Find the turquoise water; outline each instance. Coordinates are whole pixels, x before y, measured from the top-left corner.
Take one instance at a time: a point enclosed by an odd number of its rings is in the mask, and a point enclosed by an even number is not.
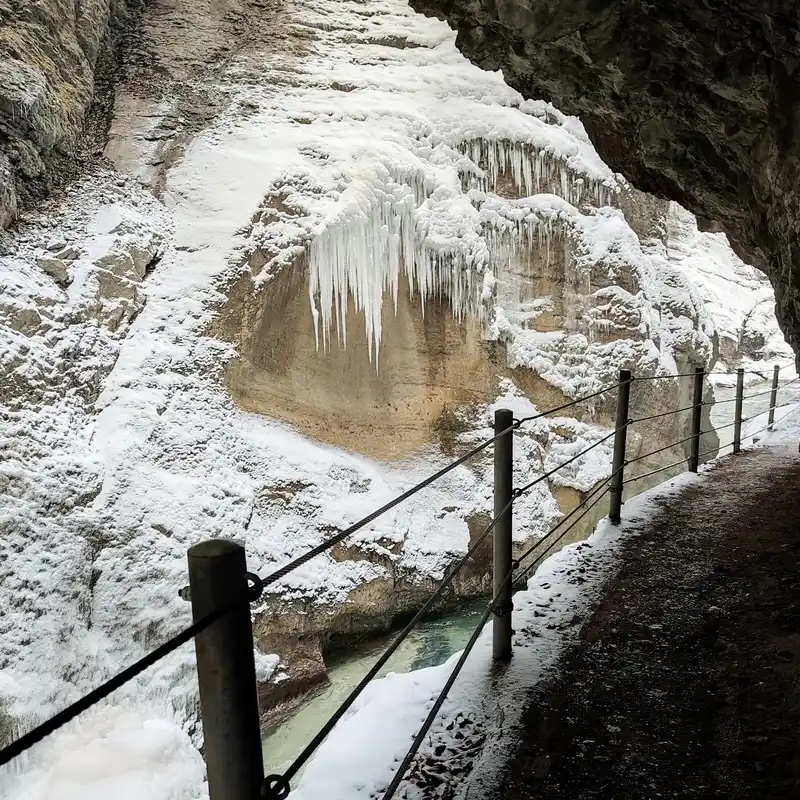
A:
[[[336,653],[325,659],[331,684],[305,702],[285,721],[266,730],[262,738],[266,774],[279,773],[286,769],[379,657],[397,633],[365,642],[346,653]],[[404,642],[379,674],[381,678],[391,672],[406,672],[441,664],[465,646],[486,607],[485,601],[477,601],[465,605],[456,612],[422,623]]]

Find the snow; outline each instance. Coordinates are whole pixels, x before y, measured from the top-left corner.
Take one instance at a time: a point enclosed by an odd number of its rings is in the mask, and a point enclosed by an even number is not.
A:
[[[253,243],[240,230],[271,186],[295,167],[315,176],[328,192],[355,184],[351,174],[369,161],[378,169],[390,139],[393,159],[419,160],[411,145],[433,155],[422,171],[437,174],[436,153],[462,137],[450,124],[438,131],[433,122],[492,113],[499,103],[520,101],[498,78],[466,66],[445,26],[416,17],[407,9],[383,22],[384,31],[425,39],[432,46],[398,51],[357,41],[343,48],[341,39],[359,29],[358,4],[342,5],[340,27],[321,38],[319,59],[306,62],[305,85],[276,105],[276,89],[267,83],[241,90],[261,111],[248,119],[231,112],[215,129],[195,139],[181,163],[171,170],[163,199],[170,214],[128,185],[116,190],[116,177],[100,176],[76,188],[59,222],[66,241],[79,241],[82,255],[69,269],[72,282],[66,293],[57,289],[34,267],[34,255],[54,237],[52,227],[20,243],[20,257],[2,262],[15,313],[57,303],[64,320],[89,305],[102,257],[127,253],[139,246],[128,233],[115,230],[127,214],[144,239],[161,231],[169,237],[160,262],[146,282],[147,303],[120,345],[117,337],[72,357],[76,383],[86,383],[86,365],[94,361],[100,391],[81,404],[66,397],[38,412],[24,406],[6,433],[15,445],[2,469],[15,486],[11,525],[31,524],[10,541],[3,591],[10,597],[35,575],[35,585],[25,590],[26,603],[5,616],[9,634],[2,642],[4,671],[17,687],[9,712],[30,721],[50,713],[187,624],[190,612],[175,594],[185,582],[185,550],[201,537],[234,536],[246,538],[250,569],[267,572],[321,541],[326,526],[344,527],[385,502],[442,463],[439,456],[392,468],[314,444],[280,425],[237,410],[219,385],[218,375],[231,349],[201,334],[219,295],[216,287],[238,268],[242,252]],[[359,543],[382,539],[404,542],[399,566],[436,577],[469,540],[465,517],[492,504],[485,482],[465,468],[361,533]],[[343,602],[354,587],[383,573],[367,560],[340,562],[321,556],[274,588],[286,597],[311,597],[320,603]],[[174,656],[121,694],[184,725],[186,701],[194,693],[191,652]],[[58,377],[65,364],[50,340],[31,340],[7,328],[6,359],[29,350],[21,369],[56,376],[52,394],[65,393]],[[526,141],[544,143],[550,126],[509,107],[503,136],[535,127]],[[370,91],[332,100],[327,83],[357,74]],[[263,488],[293,482],[305,486],[286,503],[262,503]],[[105,328],[92,320],[63,330],[80,341],[105,336]],[[383,63],[368,71],[355,69],[356,53],[380,53]],[[561,117],[564,141],[581,141],[577,126]],[[43,456],[32,461],[27,429],[33,431]],[[313,219],[319,223],[333,205],[323,196]],[[324,169],[309,153],[332,149]],[[608,175],[583,141],[593,170]],[[564,156],[579,167],[579,146]],[[424,128],[433,129],[432,138],[415,145]],[[294,118],[311,114],[314,124],[300,126]],[[43,626],[63,646],[50,648]],[[438,109],[436,120],[425,120],[424,110]],[[311,22],[319,11],[304,8]],[[441,519],[438,508],[455,508]],[[398,88],[410,93],[399,103]]]
[[[209,796],[203,784],[205,768],[202,756],[191,744],[181,729],[171,723],[159,718],[148,718],[137,713],[108,707],[89,712],[67,734],[60,736],[48,754],[47,766],[26,775],[26,785],[17,796],[22,800],[108,800],[140,800],[145,797],[155,800],[204,800]]]
[[[776,320],[774,292],[765,274],[741,261],[734,253],[725,235],[699,232],[694,217],[676,203],[672,203],[668,220],[668,249],[671,262],[682,270],[695,286],[711,316],[720,341],[720,357],[715,372],[732,371],[739,367],[747,369],[746,384],[758,383],[771,375],[773,364],[781,365],[781,381],[796,377],[793,352],[785,340]],[[735,386],[736,376],[714,374],[711,379],[718,385]],[[743,349],[744,357],[733,357]],[[747,346],[747,339],[752,340],[752,346]]]

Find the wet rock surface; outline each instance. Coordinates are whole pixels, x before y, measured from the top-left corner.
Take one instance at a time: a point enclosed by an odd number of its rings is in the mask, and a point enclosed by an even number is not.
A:
[[[700,484],[684,491],[682,504],[670,503],[622,553],[619,572],[577,644],[563,658],[554,680],[531,699],[518,751],[510,762],[498,798],[728,798],[782,798],[796,796],[800,775],[795,736],[800,719],[800,581],[797,576],[800,551],[795,499],[800,481],[800,459],[793,449],[763,451],[726,460],[714,473],[714,493]]]
[[[477,65],[490,70],[501,69],[507,82],[527,97],[550,100],[561,111],[579,116],[603,159],[643,190],[676,200],[704,220],[726,231],[745,261],[764,267],[776,288],[779,318],[796,351],[800,334],[800,281],[795,273],[800,263],[798,170],[800,139],[795,126],[800,104],[795,90],[800,52],[800,20],[795,3],[788,0],[678,2],[654,5],[640,0],[618,0],[602,3],[591,0],[411,0],[412,8],[447,20],[458,32],[458,48]]]

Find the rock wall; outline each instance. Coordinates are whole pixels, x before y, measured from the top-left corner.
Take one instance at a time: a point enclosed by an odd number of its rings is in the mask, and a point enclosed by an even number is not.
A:
[[[800,22],[794,0],[743,2],[693,2],[689,0],[655,5],[638,0],[598,3],[593,0],[412,0],[413,8],[446,20],[458,31],[457,47],[476,64],[488,70],[501,69],[507,82],[527,97],[549,100],[562,111],[579,116],[604,160],[643,190],[677,201],[698,216],[702,227],[725,231],[743,260],[761,267],[771,276],[783,331],[796,352],[800,346],[800,244],[800,137],[797,126],[800,103],[796,89],[800,51]]]
[[[646,377],[714,361],[713,332],[697,294],[668,259],[660,203],[628,191],[597,156],[580,123],[542,102],[531,102],[460,56],[447,26],[413,13],[402,0],[296,0],[292,3],[156,1],[149,5],[115,109],[106,153],[119,168],[94,171],[55,202],[25,209],[0,256],[0,399],[3,415],[0,540],[1,738],[54,712],[187,627],[191,609],[177,594],[186,581],[186,549],[215,536],[242,539],[251,571],[268,574],[365,516],[489,435],[492,410],[506,405],[522,416],[609,385],[623,365]],[[457,469],[281,582],[254,617],[262,650],[256,662],[266,699],[322,678],[328,638],[361,635],[415,609],[484,527],[492,508],[489,454]],[[515,504],[515,545],[537,540],[609,473],[613,393],[555,420],[528,423],[515,442],[517,486],[533,480],[593,442],[600,445],[554,480],[535,486]],[[194,652],[185,646],[125,687],[99,713],[110,732],[165,722],[185,751],[198,742]],[[84,746],[67,731],[35,749],[26,773],[0,774],[0,796],[20,797],[35,780],[55,798],[77,789],[60,789],[58,775]],[[636,384],[633,411],[639,413],[689,404],[687,384]],[[485,591],[489,541],[447,602]],[[630,454],[678,436],[683,420],[669,430],[655,422],[631,435]],[[111,797],[131,792],[131,773],[102,782]],[[273,684],[276,650],[295,667],[289,680]]]
[[[19,205],[43,196],[73,170],[78,139],[87,122],[86,114],[93,102],[102,103],[110,98],[95,94],[99,84],[112,78],[118,36],[131,16],[135,16],[147,0],[44,0],[37,2],[22,0],[4,0],[0,5],[0,228],[7,227],[16,217]]]

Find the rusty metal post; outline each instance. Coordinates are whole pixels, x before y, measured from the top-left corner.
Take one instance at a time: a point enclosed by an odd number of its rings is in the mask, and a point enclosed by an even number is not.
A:
[[[772,431],[774,423],[775,411],[777,404],[777,397],[778,391],[780,366],[775,364],[773,372],[773,378],[770,397],[770,403],[768,419],[768,430]]]
[[[512,581],[507,578],[513,563],[512,542],[512,509],[511,505],[513,490],[513,429],[494,443],[494,514],[497,519],[493,535],[493,592],[496,597],[493,621],[493,659],[497,661],[509,661],[512,655]],[[496,435],[513,426],[513,413],[507,409],[495,410],[494,425]]]
[[[700,441],[701,432],[703,397],[704,367],[696,367],[694,376],[692,417],[689,464],[689,471],[697,473],[699,465]]]
[[[733,445],[733,453],[739,453],[741,449],[741,437],[742,415],[743,401],[744,379],[744,369],[741,368],[737,370],[737,381],[734,420]]]
[[[618,389],[614,444],[610,490],[609,518],[612,523],[619,524],[621,517],[627,435],[627,427],[629,419],[629,412],[630,390],[632,376],[630,370],[621,370],[619,374],[619,385]]]
[[[210,800],[252,800],[259,797],[264,776],[254,658],[253,633],[248,599],[245,552],[242,545],[227,539],[213,539],[196,544],[188,550],[190,592],[194,622],[220,608],[230,606],[230,610],[195,637],[197,668]]]

